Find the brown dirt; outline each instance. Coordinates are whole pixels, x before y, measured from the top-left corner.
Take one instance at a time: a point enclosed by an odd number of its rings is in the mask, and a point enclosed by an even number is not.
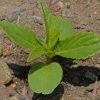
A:
[[[26,82],[23,82],[24,79],[21,78],[21,80],[18,78],[14,77],[14,81],[16,82],[17,81],[18,86],[17,93],[15,90],[12,96],[10,94],[9,90],[8,93],[10,96],[9,98],[2,98],[5,93],[5,91],[3,92],[4,94],[0,95],[0,100],[11,100],[12,97],[15,99],[12,99],[13,100],[33,100],[44,100],[100,100],[100,54],[96,55],[83,61],[82,60],[74,61],[74,64],[71,63],[71,60],[67,60],[58,57],[57,59],[58,63],[60,58],[60,61],[64,67],[64,75],[63,80],[59,86],[55,90],[51,95],[46,96],[39,94],[33,94],[31,93],[33,92],[28,89],[29,93],[25,96],[25,91],[27,87]],[[70,19],[74,24],[75,29],[78,31],[92,31],[97,33],[100,34],[100,0],[45,0],[54,14],[56,15],[60,15]],[[6,0],[0,0],[0,20],[7,20],[11,22],[18,22],[18,18],[19,19],[19,23],[21,23],[33,29],[37,33],[39,37],[42,37],[43,33],[43,20],[41,15],[40,12],[38,0],[10,0],[12,1]],[[26,62],[27,54],[28,50],[24,50],[21,48],[12,43],[4,34],[4,33],[0,31],[0,46],[4,48],[3,56],[4,60],[12,66],[16,69],[16,66],[20,66],[20,70],[23,70],[23,65],[27,71],[28,67],[29,63]],[[41,60],[45,60],[41,58],[36,60],[37,61]],[[17,71],[17,75],[22,72]],[[98,78],[97,82],[94,78]],[[1,90],[2,86],[1,88],[0,86],[0,92]],[[71,66],[71,68],[68,67]],[[17,94],[20,93],[20,95]],[[92,77],[93,79],[90,78]]]

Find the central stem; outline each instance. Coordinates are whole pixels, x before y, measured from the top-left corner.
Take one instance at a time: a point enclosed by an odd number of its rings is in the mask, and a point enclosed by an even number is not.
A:
[[[47,62],[46,63],[48,64],[52,62],[51,57],[47,57],[49,56],[45,57],[47,58]]]

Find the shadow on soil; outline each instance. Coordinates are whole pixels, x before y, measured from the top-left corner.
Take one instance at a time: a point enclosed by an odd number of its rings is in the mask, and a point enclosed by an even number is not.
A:
[[[100,79],[100,69],[96,68],[92,66],[93,67],[85,66],[79,66],[76,68],[72,68],[65,71],[63,81],[66,82],[67,82],[75,86],[85,86],[85,87],[93,83],[97,80],[98,82]]]
[[[33,95],[32,100],[61,100],[61,98],[64,93],[64,88],[62,84],[60,84],[54,91],[53,93],[48,95],[36,94]]]
[[[69,86],[67,84],[67,83],[71,84],[75,86],[87,86],[95,82],[97,77],[97,81],[99,81],[100,79],[100,69],[93,66],[89,67],[91,66],[79,66],[76,68],[70,68],[70,66],[74,64],[72,59],[67,59],[57,56],[52,59],[55,62],[59,62],[61,65],[63,69],[64,76],[62,81],[66,83],[66,86],[62,86],[64,85],[62,84],[61,84],[57,87],[53,93],[49,95],[35,94],[33,95],[32,100],[51,100],[52,97],[52,100],[61,100],[61,98],[64,93],[64,91],[65,87]],[[13,70],[14,74],[19,78],[22,79],[26,79],[27,77],[28,72],[30,68],[29,66],[22,66],[14,64],[8,64],[9,68]]]
[[[60,63],[63,69],[64,77],[63,76],[63,81],[71,84],[75,86],[87,86],[93,83],[97,80],[98,82],[100,79],[100,68],[96,68],[95,66],[84,66],[70,67],[76,63],[73,63],[73,59],[68,59],[58,56],[56,56],[53,60],[53,61],[58,62]]]
[[[27,78],[30,67],[31,66],[23,66],[11,63],[10,63],[8,64],[7,64],[11,70],[12,70],[14,75],[19,78],[22,79],[26,79]]]

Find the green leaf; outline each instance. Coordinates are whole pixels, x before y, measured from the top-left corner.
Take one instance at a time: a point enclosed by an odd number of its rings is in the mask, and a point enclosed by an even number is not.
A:
[[[32,48],[40,46],[39,45],[38,41],[35,39],[37,38],[35,33],[30,29],[22,25],[11,23],[10,23],[6,21],[1,21],[0,24],[0,26],[6,33],[11,39],[12,40],[17,44],[22,47],[27,48]]]
[[[42,45],[41,47],[34,49],[29,55],[27,61],[29,62],[44,54],[46,54],[46,51],[44,47]]]
[[[70,37],[76,33],[73,26],[72,22],[68,19],[60,17],[58,17],[58,19],[57,24],[58,22],[57,26],[58,24],[57,28],[60,29],[60,35],[59,39],[60,41],[64,40],[69,37]],[[57,18],[57,17],[56,16],[56,18]]]
[[[57,28],[57,24],[59,24],[57,22],[58,18],[54,17],[50,12],[46,5],[43,3],[41,3],[42,10],[44,17],[45,24],[46,34],[45,33],[46,37],[46,43],[48,48],[52,48],[56,43],[60,34],[60,29]]]
[[[37,93],[48,94],[52,93],[54,89],[58,86],[62,78],[62,72],[63,74],[61,66],[57,63],[55,62],[52,63],[48,65],[44,65],[43,63],[40,63],[33,65],[29,72],[28,76],[28,80],[30,88],[35,92]]]
[[[43,14],[45,23],[46,33],[46,42],[48,46],[48,48],[53,47],[56,43],[59,37],[59,40],[62,40],[67,38],[68,37],[72,36],[75,32],[71,22],[67,19],[61,18],[63,17],[53,16],[47,7],[44,3],[41,3],[42,9]]]
[[[79,34],[77,34],[71,37],[66,39],[67,40],[61,41],[59,42],[56,48],[55,53],[57,55],[58,55],[69,58],[78,59],[88,58],[88,57],[93,55],[100,51],[100,40],[99,35],[96,34],[91,32],[83,32]]]
[[[47,49],[47,47],[46,43],[42,40],[38,38],[37,40],[40,44],[42,46],[46,49]]]

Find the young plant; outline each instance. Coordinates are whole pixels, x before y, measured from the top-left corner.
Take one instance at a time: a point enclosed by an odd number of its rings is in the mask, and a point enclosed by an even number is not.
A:
[[[84,59],[95,54],[100,51],[100,36],[92,32],[81,32],[79,33],[75,32],[72,24],[69,20],[58,16],[53,16],[52,14],[44,3],[41,3],[42,12],[44,17],[45,27],[45,31],[44,40],[42,40],[37,37],[35,32],[34,32],[30,29],[22,25],[11,23],[10,23],[6,21],[2,21],[0,22],[0,26],[6,33],[10,38],[12,40],[21,47],[30,49],[31,51],[31,52],[28,57],[27,61],[29,62],[37,58],[42,55],[45,55],[47,58],[47,62],[44,63],[42,62],[37,63],[33,65],[32,66],[30,70],[28,75],[28,79],[29,85],[32,90],[37,93],[48,94],[52,93],[54,89],[58,86],[62,79],[63,72],[61,66],[56,62],[52,62],[51,59],[56,55],[58,55],[64,57],[75,59]]]

